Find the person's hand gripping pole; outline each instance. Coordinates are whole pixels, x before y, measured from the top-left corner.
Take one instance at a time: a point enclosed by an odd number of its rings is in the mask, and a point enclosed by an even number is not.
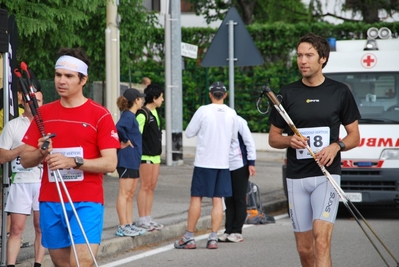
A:
[[[398,261],[391,252],[382,241],[362,215],[347,196],[324,166],[320,165],[315,153],[311,149],[306,142],[306,148],[318,165],[323,173],[331,184],[339,196],[346,207],[354,217],[360,227],[363,231],[382,259],[388,267],[390,267],[388,263],[361,223],[358,218],[358,216],[360,217],[374,235],[380,243],[396,263],[398,267],[399,267],[399,263]],[[273,104],[276,109],[286,122],[295,135],[299,136],[305,141],[305,137],[301,134],[291,119],[278,99],[274,93],[268,85],[262,86],[262,93],[264,93]]]

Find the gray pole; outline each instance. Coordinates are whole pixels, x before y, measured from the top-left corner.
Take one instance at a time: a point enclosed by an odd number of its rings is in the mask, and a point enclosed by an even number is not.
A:
[[[172,155],[171,151],[172,139],[171,133],[172,123],[172,110],[171,77],[171,36],[169,6],[169,0],[166,1],[165,24],[165,83],[165,110],[166,144],[166,164],[171,167],[172,163]]]
[[[168,147],[169,162],[167,162],[167,166],[174,165],[181,165],[183,160],[182,129],[183,128],[182,124],[183,120],[182,113],[182,67],[181,44],[180,0],[171,0],[171,66],[171,98],[172,104],[171,119],[171,132],[167,135],[172,137],[168,140],[172,142]]]
[[[9,183],[8,179],[9,175],[9,165],[10,164],[6,163],[2,165],[3,169],[2,200],[2,226],[1,230],[2,236],[1,244],[3,249],[1,251],[1,266],[6,266],[6,249],[7,237],[6,239],[7,233],[7,214],[4,209],[8,193],[8,189]],[[9,94],[10,93],[9,88],[9,78],[10,72],[9,57],[9,53],[2,53],[3,63],[3,97],[4,95],[3,104],[3,121],[4,125],[8,122],[9,106],[10,106],[9,99],[10,99]]]
[[[229,65],[229,103],[231,108],[234,109],[234,61],[238,60],[234,57],[234,25],[238,25],[233,20],[229,20],[228,24],[229,52],[229,59],[228,57]]]
[[[106,17],[106,28],[105,32],[106,54],[105,56],[106,60],[106,106],[110,112],[115,122],[117,122],[119,115],[119,111],[116,104],[116,101],[120,93],[120,76],[119,55],[120,57],[119,48],[119,32],[118,23],[117,6],[120,1],[108,0],[107,4]]]

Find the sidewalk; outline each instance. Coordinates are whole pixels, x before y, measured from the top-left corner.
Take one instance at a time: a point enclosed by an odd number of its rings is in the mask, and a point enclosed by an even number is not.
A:
[[[115,234],[118,223],[118,219],[115,206],[118,190],[118,178],[109,176],[104,176],[105,204],[105,215],[102,242],[99,249],[98,258],[107,257],[116,253],[130,250],[135,247],[176,239],[184,233],[185,229],[190,196],[190,189],[195,149],[191,148],[184,148],[184,164],[181,166],[167,166],[162,163],[159,179],[155,192],[153,209],[152,214],[154,220],[165,225],[164,229],[158,231],[154,231],[138,237],[133,238],[127,237],[116,237]],[[286,199],[283,192],[283,188],[281,180],[281,165],[284,155],[283,151],[279,152],[257,151],[257,159],[256,163],[257,175],[249,179],[258,185],[261,192],[263,207],[266,214],[278,211],[286,207]],[[211,199],[205,197],[203,201],[201,217],[197,225],[197,230],[207,230],[210,226]],[[17,266],[22,267],[33,266],[33,246],[26,248],[22,248],[18,257],[18,262]],[[31,218],[27,219],[27,228],[23,237],[25,241],[29,241],[33,244],[33,231]],[[52,266],[49,255],[46,255],[42,267]],[[134,220],[138,220],[136,197],[135,195],[133,216]]]

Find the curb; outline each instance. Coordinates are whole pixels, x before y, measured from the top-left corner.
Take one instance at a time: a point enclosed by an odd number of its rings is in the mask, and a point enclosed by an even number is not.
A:
[[[118,253],[125,253],[140,247],[159,243],[170,240],[174,238],[178,239],[182,235],[185,233],[186,227],[186,221],[166,226],[161,231],[156,231],[133,238],[129,237],[119,237],[103,240],[102,241],[97,254],[97,260],[104,258],[110,257]],[[286,199],[282,198],[281,199],[265,202],[263,205],[263,211],[267,214],[278,212],[287,208],[287,203]],[[205,231],[210,229],[211,221],[210,215],[200,217],[196,226],[196,231]],[[32,267],[34,263],[34,259],[30,259],[16,264],[17,267]],[[53,266],[50,256],[46,253],[42,263],[42,267]]]

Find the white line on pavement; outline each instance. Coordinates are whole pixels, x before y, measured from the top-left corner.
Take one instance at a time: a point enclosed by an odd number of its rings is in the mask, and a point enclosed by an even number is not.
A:
[[[134,261],[164,252],[170,250],[174,249],[174,245],[172,243],[171,245],[167,245],[163,247],[146,252],[133,256],[116,261],[99,266],[101,267],[114,267],[129,263]],[[205,234],[194,238],[196,241],[202,240],[208,238],[209,234]],[[285,218],[289,216],[287,214],[283,214],[281,215],[274,216],[274,217],[276,221]],[[247,224],[242,227],[246,228],[254,226],[256,225],[249,225]],[[219,233],[223,233],[224,229],[220,231],[219,232]]]
[[[116,261],[106,264],[99,266],[102,267],[115,267],[124,264],[147,257],[160,253],[170,250],[174,249],[174,245],[172,244],[156,249],[143,253],[133,256]],[[208,238],[209,234],[206,234],[193,238],[197,241],[202,240]]]

